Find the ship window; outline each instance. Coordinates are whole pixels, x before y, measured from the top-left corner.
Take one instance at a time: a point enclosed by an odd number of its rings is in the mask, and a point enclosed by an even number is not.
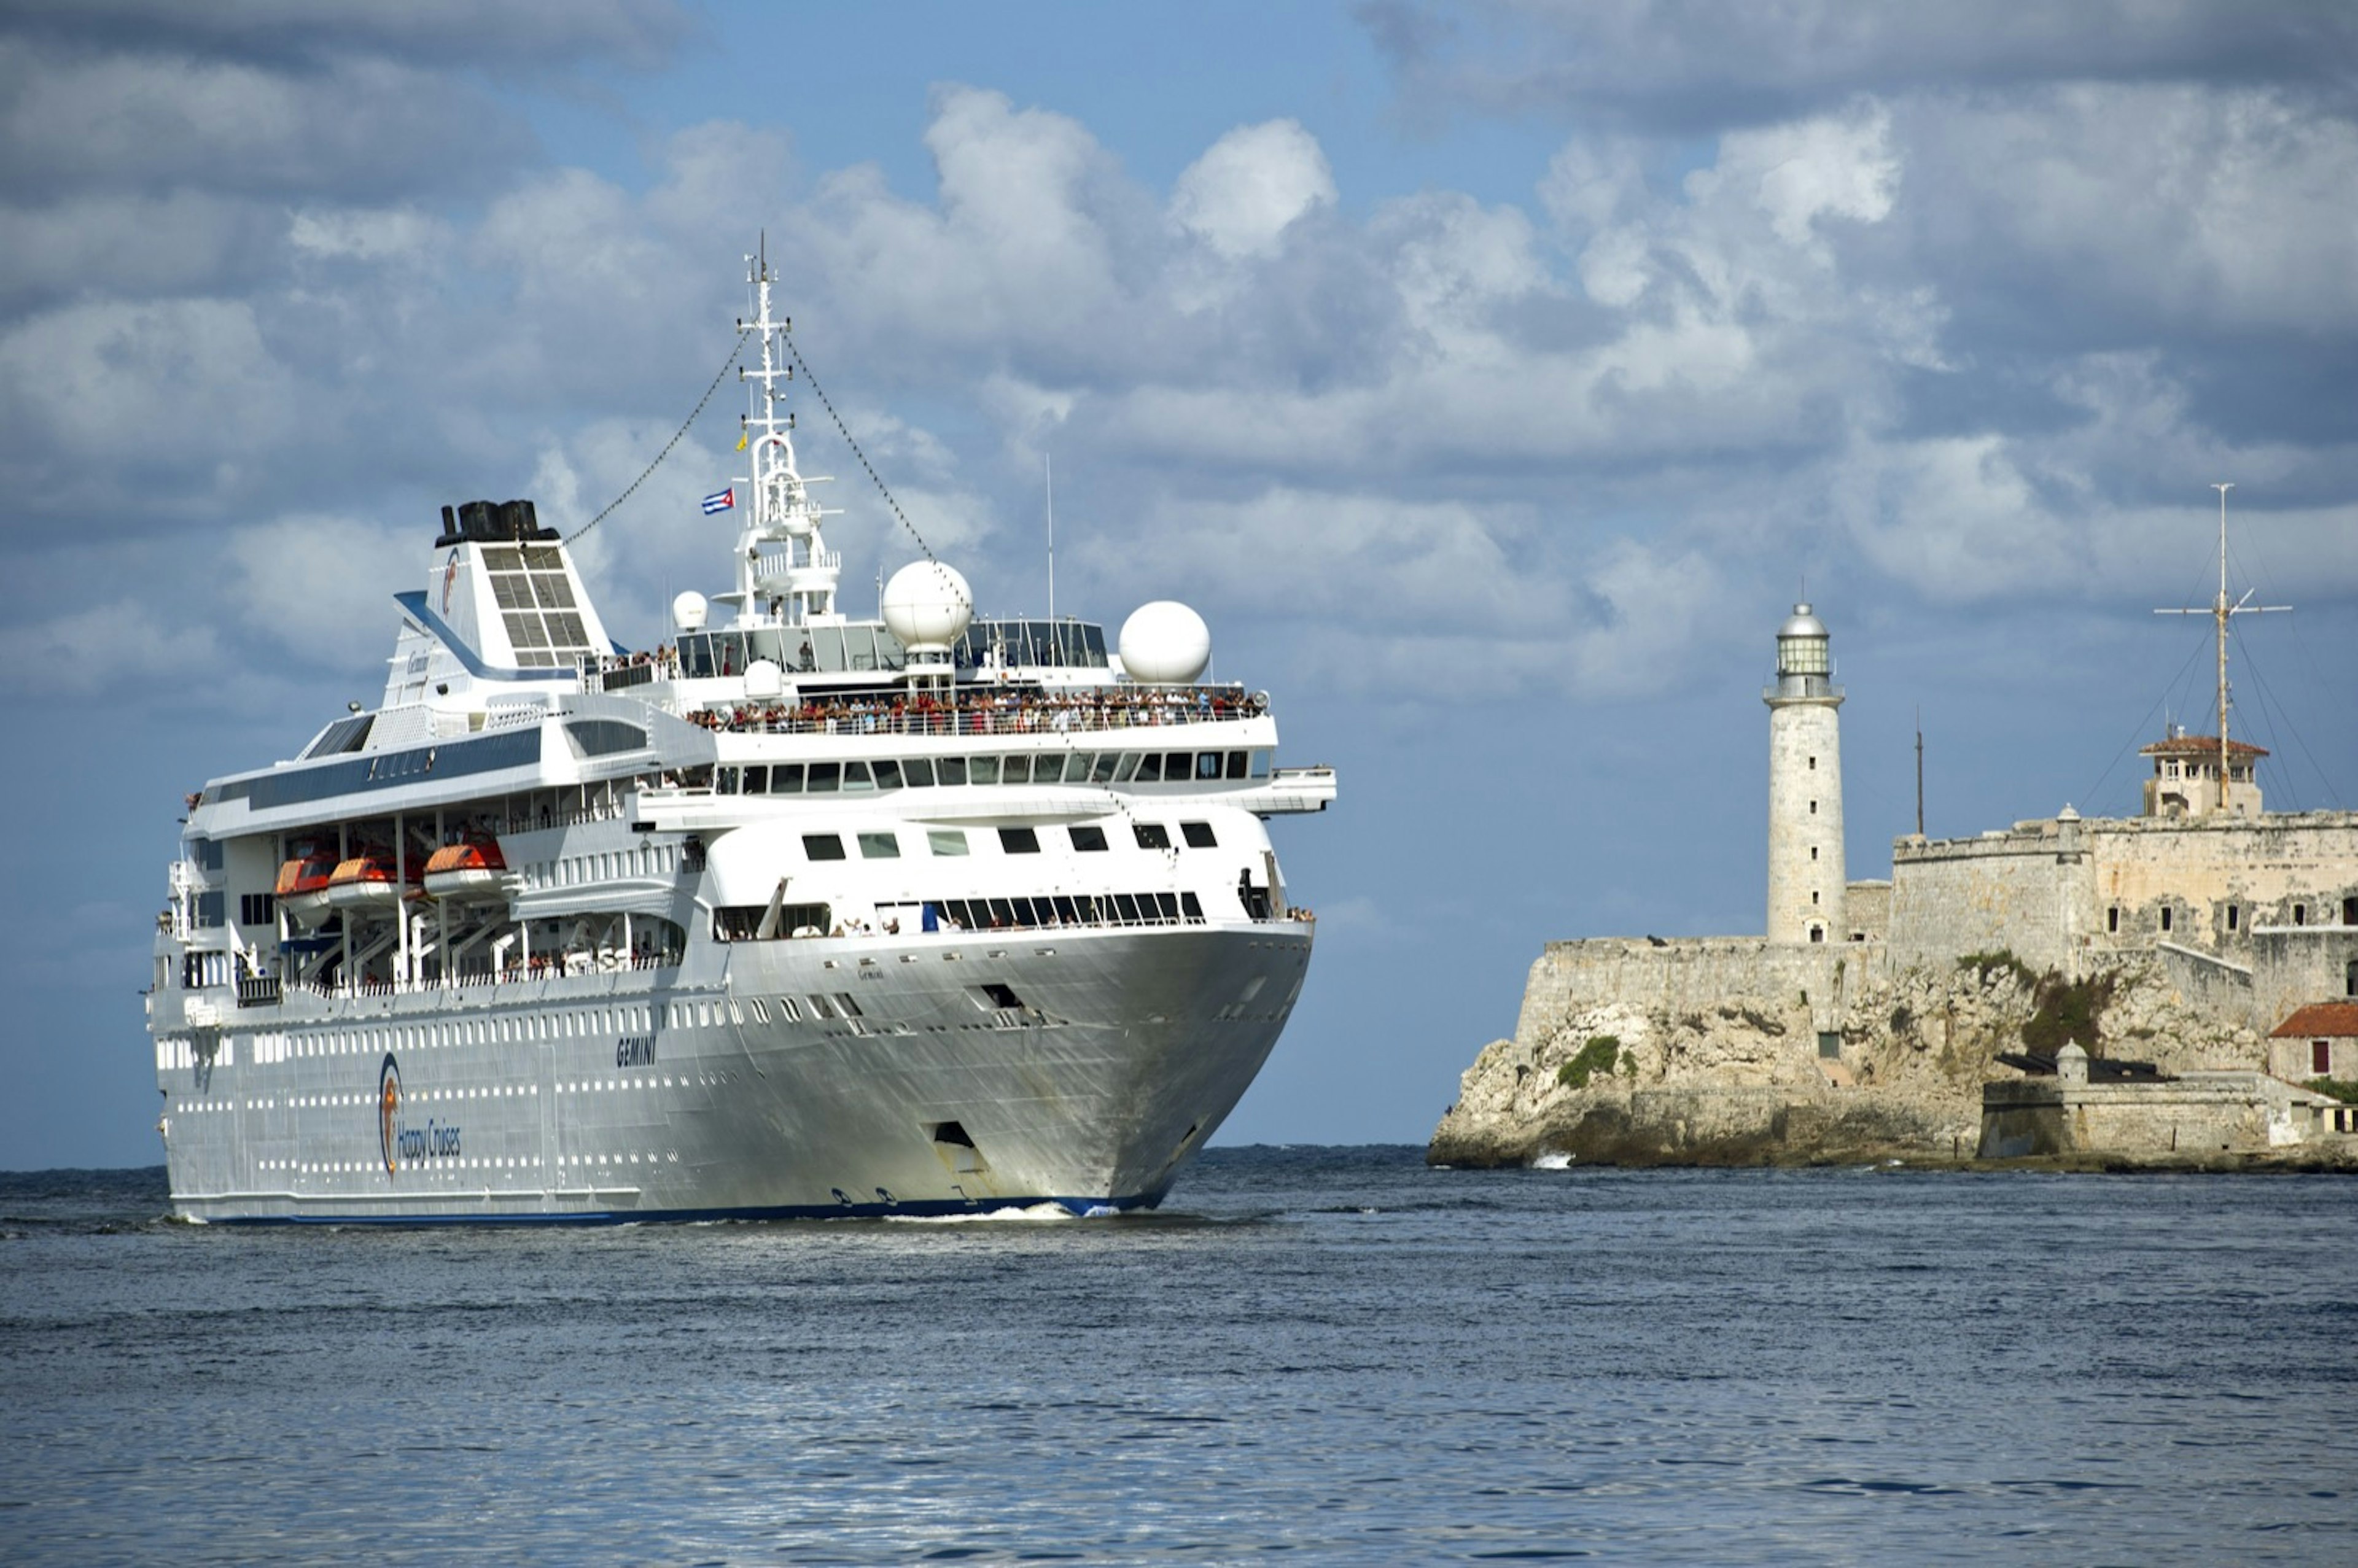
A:
[[[1232,780],[1246,778],[1247,756],[1244,752],[1231,752],[1227,754],[1226,777]]]
[[[1181,826],[1183,836],[1188,847],[1195,849],[1208,849],[1217,847],[1217,840],[1211,826],[1205,822],[1183,822]]]
[[[1114,895],[1115,905],[1122,922],[1126,924],[1136,924],[1141,918],[1136,899],[1133,895],[1123,893]]]
[[[1028,827],[1001,827],[997,830],[1003,852],[1010,854],[1032,854],[1039,852],[1040,849],[1036,830]]]
[[[1171,752],[1164,754],[1163,762],[1164,779],[1168,782],[1184,782],[1191,776],[1194,764],[1194,754],[1190,752]]]
[[[1271,764],[1271,753],[1266,750],[1256,750],[1250,753],[1249,776],[1255,779],[1264,779],[1270,776]]]
[[[842,764],[835,762],[813,762],[808,765],[806,779],[806,792],[815,794],[838,792]]]
[[[1160,783],[1162,778],[1163,754],[1149,752],[1141,755],[1139,759],[1134,779],[1137,783]]]
[[[720,766],[715,769],[714,793],[720,795],[734,795],[740,793],[741,772],[738,768],[731,766]]]
[[[741,777],[741,793],[750,795],[768,794],[769,768],[763,765],[753,765],[743,768]]]
[[[1114,783],[1127,783],[1132,780],[1137,771],[1141,759],[1138,753],[1120,753],[1119,762],[1114,777]]]
[[[967,762],[963,757],[945,757],[937,760],[936,768],[939,784],[946,786],[964,785],[967,782]]]
[[[1101,784],[1112,781],[1116,765],[1120,759],[1118,753],[1098,753],[1092,769],[1090,776],[1093,783]]]
[[[1074,899],[1067,895],[1054,895],[1053,903],[1057,917],[1062,923],[1069,925],[1081,923],[1083,917]],[[2358,972],[2358,967],[2353,967],[2353,972]]]
[[[858,1018],[863,1016],[862,1009],[849,993],[835,993],[835,1000],[843,1015],[849,1018]]]
[[[869,766],[865,762],[854,761],[844,763],[842,787],[845,792],[871,792],[875,788]]]
[[[1075,784],[1087,783],[1091,764],[1090,754],[1084,752],[1069,753],[1064,760],[1061,773],[1062,782]]]
[[[896,790],[902,787],[901,765],[897,761],[881,760],[872,764],[876,787],[880,790]]]
[[[250,925],[272,924],[275,920],[275,894],[271,893],[241,894],[240,915],[241,924]]]
[[[838,1016],[834,1004],[820,993],[806,993],[813,1016],[821,1019],[832,1019]]]
[[[1167,827],[1161,823],[1133,823],[1133,831],[1139,849],[1151,850],[1168,850],[1172,846]]]
[[[968,855],[969,849],[964,830],[951,829],[929,829],[926,834],[930,853],[938,857],[959,857]]]
[[[1101,852],[1109,849],[1106,834],[1101,827],[1090,825],[1077,825],[1070,827],[1069,831],[1075,849],[1083,852]]]
[[[1200,780],[1217,780],[1222,776],[1221,754],[1214,752],[1207,752],[1197,754],[1196,777]]]
[[[991,898],[981,902],[989,915],[989,926],[993,929],[1002,929],[1011,926],[1015,922],[1011,901],[1005,898]]]
[[[1021,754],[1004,757],[1001,762],[1001,780],[1005,784],[1019,784],[1032,782],[1033,771],[1033,760]],[[1043,763],[1051,761],[1044,758]]]
[[[1001,982],[984,982],[974,989],[982,993],[980,1004],[989,1009],[1011,1010],[1022,1008],[1024,1004],[1011,987]]]
[[[1000,759],[995,756],[978,756],[969,760],[968,765],[968,782],[977,785],[996,784],[999,781]]]
[[[834,861],[846,860],[845,849],[841,838],[835,834],[806,834],[801,837],[806,856],[811,861]]]
[[[857,835],[862,859],[896,859],[900,857],[900,848],[896,835],[891,831],[880,832],[861,832]]]
[[[934,764],[930,759],[915,758],[904,760],[901,764],[906,784],[911,787],[930,787],[935,784]]]

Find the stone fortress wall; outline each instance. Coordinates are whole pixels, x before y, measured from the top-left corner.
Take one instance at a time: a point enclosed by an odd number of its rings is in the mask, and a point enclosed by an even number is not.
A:
[[[2057,816],[1963,839],[1895,843],[1887,964],[1938,968],[1967,954],[2007,950],[2034,969],[2079,978],[2122,954],[2163,951],[2185,986],[2242,1023],[2266,1030],[2302,1002],[2358,993],[2358,812],[2314,812],[2222,819],[2082,819],[2067,809]]]

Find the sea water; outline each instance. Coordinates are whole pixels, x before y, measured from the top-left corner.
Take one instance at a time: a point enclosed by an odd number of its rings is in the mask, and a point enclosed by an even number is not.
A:
[[[6,1563],[859,1563],[955,1560],[1406,1563],[1586,1557],[1625,1563],[2358,1563],[2358,1184],[2333,1178],[1919,1173],[1887,1167],[1796,1172],[1432,1171],[1413,1148],[1211,1150],[1152,1217],[516,1229],[206,1228],[160,1222],[161,1172],[0,1177],[0,1552]]]

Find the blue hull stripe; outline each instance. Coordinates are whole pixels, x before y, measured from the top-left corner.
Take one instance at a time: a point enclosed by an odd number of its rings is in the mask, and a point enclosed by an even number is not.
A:
[[[1110,1198],[1019,1196],[983,1201],[952,1200],[914,1200],[890,1204],[877,1203],[626,1211],[519,1212],[474,1214],[329,1215],[312,1214],[226,1217],[202,1219],[203,1224],[222,1226],[318,1225],[415,1227],[452,1225],[493,1226],[607,1226],[648,1223],[686,1223],[979,1216],[1052,1203],[1075,1216],[1150,1210],[1161,1201],[1159,1195]]]

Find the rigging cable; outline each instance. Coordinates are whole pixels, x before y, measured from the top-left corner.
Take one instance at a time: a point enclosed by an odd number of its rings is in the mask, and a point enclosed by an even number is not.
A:
[[[2290,712],[2268,685],[2257,661],[2253,658],[2240,633],[2230,630],[2235,643],[2263,698],[2262,714],[2266,719],[2272,707],[2275,717],[2282,718],[2287,731],[2318,774],[2329,798],[2338,810],[2342,805],[2331,776],[2315,756],[2299,729],[2293,723]],[[2278,767],[2289,792],[2294,782],[2288,757]],[[2296,809],[2299,809],[2299,795],[2294,792],[2293,799]],[[2275,740],[2274,724],[2270,723],[2270,738]]]
[[[631,497],[670,454],[685,437],[740,357],[751,329],[741,329],[729,356],[686,420],[642,472],[611,503],[587,524],[562,541],[568,546],[578,542]]]
[[[2203,648],[2203,643],[2197,643],[2190,653],[2184,665],[2147,713],[2088,792],[2082,797],[2094,804],[2100,796],[2098,793],[2130,749],[2137,744],[2136,737],[2145,732],[2155,713],[2163,709],[2172,693],[2185,678]]]
[[[780,330],[793,362],[830,416],[842,438],[883,497],[892,514],[915,542],[927,561],[939,568],[940,563],[923,536],[906,516],[892,493],[870,461],[799,351],[789,330]]]

